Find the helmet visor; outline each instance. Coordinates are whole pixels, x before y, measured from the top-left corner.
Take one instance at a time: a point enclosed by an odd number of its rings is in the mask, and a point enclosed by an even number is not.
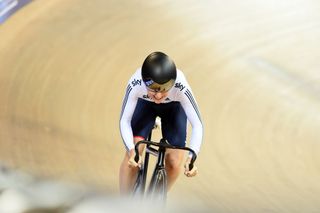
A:
[[[159,84],[151,80],[144,81],[144,82],[148,89],[149,90],[153,92],[166,92],[170,90],[173,86],[175,82],[175,81],[176,80],[172,79],[167,82],[163,84]]]

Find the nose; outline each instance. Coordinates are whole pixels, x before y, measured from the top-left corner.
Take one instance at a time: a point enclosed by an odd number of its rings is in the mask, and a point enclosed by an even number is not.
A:
[[[162,98],[162,94],[159,92],[158,92],[154,95],[156,98],[157,99],[161,99]]]

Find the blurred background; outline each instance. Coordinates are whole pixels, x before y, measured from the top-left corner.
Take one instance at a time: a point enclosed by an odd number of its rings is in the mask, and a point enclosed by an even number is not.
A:
[[[320,207],[320,74],[319,70],[320,18],[320,2],[313,0],[283,0],[279,1],[245,0],[154,1],[120,0],[57,0],[53,1],[32,1],[9,17],[8,12],[1,8],[0,43],[0,159],[5,177],[0,185],[1,195],[13,189],[21,201],[30,189],[36,200],[41,200],[34,184],[48,183],[46,190],[57,190],[47,193],[60,198],[50,207],[61,207],[63,202],[71,203],[83,195],[87,197],[92,191],[104,194],[109,201],[118,197],[118,170],[125,152],[119,131],[119,117],[127,81],[148,54],[154,51],[162,51],[168,54],[185,74],[192,88],[200,109],[205,129],[203,144],[197,163],[200,175],[191,179],[181,175],[169,195],[168,205],[174,205],[183,208],[186,202],[190,208],[211,212],[289,212],[318,212]],[[23,180],[17,188],[11,175],[16,172]],[[7,5],[19,5],[19,1],[6,1]],[[24,201],[26,207],[40,204]]]

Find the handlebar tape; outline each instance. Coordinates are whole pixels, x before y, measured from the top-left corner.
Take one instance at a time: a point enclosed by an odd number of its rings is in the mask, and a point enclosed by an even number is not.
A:
[[[138,163],[139,159],[139,155],[137,153],[134,158],[135,162]]]
[[[191,171],[192,170],[194,166],[193,162],[189,164],[189,171]]]

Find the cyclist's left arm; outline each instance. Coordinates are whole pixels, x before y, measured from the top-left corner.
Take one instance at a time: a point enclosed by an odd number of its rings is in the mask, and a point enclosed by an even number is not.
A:
[[[201,145],[203,136],[203,126],[199,109],[196,101],[190,88],[186,87],[183,91],[180,92],[180,100],[179,100],[183,108],[192,127],[192,132],[189,147],[194,150],[196,154],[198,154],[200,150]]]
[[[197,155],[199,153],[202,141],[203,135],[203,126],[200,114],[197,103],[194,97],[190,87],[186,87],[183,91],[180,91],[180,102],[185,111],[185,112],[190,123],[192,127],[192,133],[189,147],[194,150]],[[193,169],[189,172],[189,166],[191,159],[191,155],[190,153],[185,163],[185,170],[184,174],[188,177],[192,177],[196,175],[198,171],[196,166],[194,165]]]

